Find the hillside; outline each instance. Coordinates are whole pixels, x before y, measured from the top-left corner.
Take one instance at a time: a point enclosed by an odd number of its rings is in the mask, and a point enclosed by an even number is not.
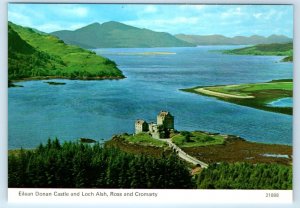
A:
[[[179,34],[174,36],[179,39],[193,44],[200,45],[251,45],[260,44],[281,43],[285,43],[292,42],[292,39],[282,35],[272,35],[268,37],[266,37],[255,35],[248,37],[242,36],[238,36],[232,37],[232,38],[221,35],[191,35]]]
[[[284,43],[280,44],[278,43],[274,43],[272,44],[261,44],[249,47],[242,48],[231,50],[227,50],[223,52],[227,54],[246,55],[265,55],[284,56],[288,56],[281,61],[293,61],[293,44],[291,43]]]
[[[53,36],[36,32],[34,29],[29,28],[25,28],[9,22],[8,25],[8,72],[9,80],[32,79],[60,78],[79,79],[104,79],[123,78],[123,75],[114,62],[106,58],[97,55],[93,52],[74,46],[67,45],[61,40]]]
[[[194,46],[194,44],[188,43],[184,41],[180,40],[168,33],[162,32],[157,32],[146,29],[142,29],[124,24],[117,22],[112,21],[101,24],[97,23],[91,24],[81,28],[74,31],[70,31],[66,30],[50,33],[58,37],[67,43],[77,45],[84,48],[128,48],[135,47],[140,48],[163,47],[177,47]]]

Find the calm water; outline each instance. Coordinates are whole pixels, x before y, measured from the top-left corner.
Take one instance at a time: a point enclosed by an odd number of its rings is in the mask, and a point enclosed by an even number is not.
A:
[[[94,50],[98,53],[110,58],[116,62],[127,78],[122,80],[86,81],[80,81],[62,80],[68,84],[57,86],[49,85],[41,81],[34,81],[22,82],[23,88],[9,88],[9,148],[34,147],[41,142],[45,142],[50,137],[57,137],[63,140],[73,140],[77,138],[84,137],[95,139],[109,139],[112,135],[125,132],[134,133],[134,119],[142,118],[153,122],[161,109],[170,111],[175,117],[175,127],[179,130],[203,130],[238,135],[252,141],[292,144],[292,116],[263,111],[220,101],[210,97],[206,97],[180,91],[179,89],[203,85],[230,84],[258,82],[269,81],[273,79],[292,78],[292,64],[279,62],[282,57],[244,56],[224,55],[218,52],[214,52],[210,50],[224,49],[233,47],[208,46],[194,48],[165,48],[143,49],[104,49]],[[177,54],[161,55],[139,55],[138,52],[158,52],[172,52]]]
[[[272,102],[268,104],[269,106],[276,107],[292,107],[293,105],[293,98],[289,97],[287,98],[282,98]]]

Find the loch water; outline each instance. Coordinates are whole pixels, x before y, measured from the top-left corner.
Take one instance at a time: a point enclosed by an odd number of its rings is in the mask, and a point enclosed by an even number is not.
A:
[[[84,137],[98,140],[102,139],[106,140],[115,134],[134,132],[134,123],[136,119],[143,119],[154,122],[157,114],[161,110],[170,111],[175,117],[175,127],[179,130],[202,130],[227,134],[238,135],[250,141],[284,144],[292,144],[292,116],[283,114],[270,112],[224,102],[211,97],[207,97],[181,91],[180,89],[201,86],[262,82],[278,79],[292,78],[293,72],[293,63],[279,62],[283,57],[271,56],[252,56],[226,55],[218,51],[242,46],[205,46],[201,47],[175,48],[138,48],[98,49],[93,51],[99,54],[114,60],[127,78],[119,80],[84,81],[76,80],[52,80],[66,83],[66,85],[48,85],[44,80],[20,82],[23,88],[8,88],[8,106],[9,110],[8,121],[8,148],[31,148],[46,142],[48,138],[58,138],[62,141],[69,141]],[[157,54],[154,52],[167,52]]]

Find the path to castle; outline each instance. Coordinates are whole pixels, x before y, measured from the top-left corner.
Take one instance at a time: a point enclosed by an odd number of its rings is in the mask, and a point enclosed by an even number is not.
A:
[[[186,161],[191,163],[195,165],[201,165],[202,168],[207,168],[208,166],[208,164],[201,161],[189,155],[181,149],[175,144],[170,140],[172,139],[159,139],[159,140],[167,142],[169,146],[170,147],[175,150],[179,157]]]

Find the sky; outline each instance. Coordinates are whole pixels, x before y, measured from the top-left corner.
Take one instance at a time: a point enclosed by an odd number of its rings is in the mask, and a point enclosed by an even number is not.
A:
[[[60,30],[74,30],[92,23],[99,22],[99,24],[110,21],[116,21],[136,27],[150,29],[155,31],[166,32],[173,34],[208,35],[218,34],[230,37],[239,36],[239,35],[246,36],[256,35],[269,36],[273,34],[285,35],[292,38],[293,36],[293,5],[184,5],[163,5],[147,4],[143,5],[129,4],[33,4],[16,4],[10,3],[8,6],[8,20],[20,25],[37,29],[44,32],[52,32]]]

